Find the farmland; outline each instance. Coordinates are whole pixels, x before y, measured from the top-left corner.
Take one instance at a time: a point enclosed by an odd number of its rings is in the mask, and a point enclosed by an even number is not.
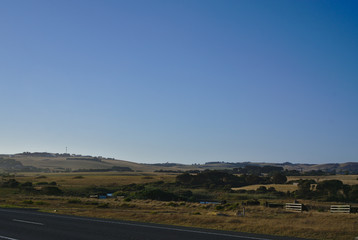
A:
[[[353,175],[356,171],[356,163],[316,165],[305,164],[230,163],[216,162],[188,165],[170,163],[158,164],[140,164],[122,160],[77,155],[42,153],[25,153],[12,155],[0,155],[1,180],[0,185],[0,207],[9,207],[33,208],[43,211],[65,214],[178,225],[206,228],[318,239],[332,240],[352,239],[358,235],[358,214],[354,213],[358,208],[358,175]],[[352,214],[334,214],[329,212],[330,204],[351,204]],[[285,210],[284,204],[296,202],[303,203],[305,211],[296,213]]]
[[[353,239],[358,233],[356,226],[358,222],[358,214],[332,214],[328,210],[331,203],[313,200],[299,200],[308,207],[308,211],[297,213],[288,212],[281,208],[268,208],[263,205],[268,202],[278,205],[295,201],[292,197],[276,193],[254,191],[263,186],[267,189],[275,188],[277,192],[295,191],[297,187],[291,184],[250,185],[239,189],[248,191],[229,191],[220,187],[210,186],[211,189],[195,186],[185,186],[177,185],[176,181],[178,174],[172,174],[148,172],[110,172],[100,173],[77,172],[73,173],[18,173],[1,177],[3,183],[12,179],[19,183],[19,186],[31,183],[35,190],[30,191],[25,187],[0,187],[0,203],[2,207],[17,207],[36,208],[42,211],[104,218],[131,220],[218,229],[301,237],[316,239]],[[335,175],[337,176],[327,176],[328,179],[339,179],[350,184],[358,184],[357,176]],[[88,194],[104,191],[116,193],[114,197],[105,199],[90,198]],[[169,192],[174,195],[160,195],[163,199],[159,200],[147,194],[156,192],[152,189],[161,189],[160,194]],[[39,191],[43,188],[50,185],[62,191],[54,194]],[[209,204],[201,204],[199,200],[209,200]],[[289,181],[299,179],[295,177],[289,177]],[[191,192],[191,196],[183,194],[189,191]],[[325,177],[320,177],[320,181],[324,181]],[[245,206],[245,215],[241,214]],[[183,196],[187,196],[187,200],[183,200]],[[177,200],[172,196],[178,196]]]

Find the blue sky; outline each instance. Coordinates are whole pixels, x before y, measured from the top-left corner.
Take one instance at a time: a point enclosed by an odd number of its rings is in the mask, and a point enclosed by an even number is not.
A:
[[[239,162],[244,161],[314,163],[358,161],[358,1],[212,1],[206,0],[154,1],[98,1],[84,0],[40,1],[0,1],[0,110],[0,153],[13,153],[29,151],[65,152],[66,145],[69,152],[152,163],[158,162],[203,163],[209,161]]]

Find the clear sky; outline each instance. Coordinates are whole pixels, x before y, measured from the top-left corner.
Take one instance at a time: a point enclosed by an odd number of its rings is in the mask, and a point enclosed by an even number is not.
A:
[[[0,6],[0,153],[39,152],[65,152],[66,145],[70,153],[118,158],[138,162],[152,162],[202,163],[209,161],[239,162],[244,161],[309,163],[324,163],[358,161],[358,1],[308,1],[204,0],[130,0],[126,1],[112,0],[63,0],[59,1],[37,0],[2,0]]]

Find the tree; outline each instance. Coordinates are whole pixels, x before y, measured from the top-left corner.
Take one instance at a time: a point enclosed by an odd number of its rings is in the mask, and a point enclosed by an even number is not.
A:
[[[256,193],[266,193],[267,192],[267,188],[264,186],[260,186],[260,187],[256,189]]]
[[[8,180],[3,182],[2,186],[5,187],[14,188],[18,187],[20,183],[18,182],[14,179],[8,179]]]
[[[353,185],[349,193],[349,197],[350,201],[354,202],[358,202],[358,185]]]
[[[62,195],[63,193],[63,191],[57,187],[53,186],[45,186],[47,187],[43,187],[41,191],[43,194],[50,195]]]
[[[140,198],[141,199],[148,199],[162,201],[174,201],[178,200],[178,196],[170,192],[159,189],[147,189],[149,190],[145,190],[136,193],[136,197]]]
[[[190,184],[192,180],[192,175],[191,175],[188,173],[184,173],[179,175],[176,177],[176,182],[183,184]]]
[[[275,172],[271,178],[271,181],[275,184],[282,184],[286,183],[287,179],[287,178],[284,174],[280,172],[276,172],[276,174]]]
[[[300,198],[311,198],[313,194],[311,190],[311,184],[315,184],[316,182],[313,180],[303,180],[301,178],[298,184],[298,190],[296,192],[296,196]]]
[[[247,185],[252,185],[259,184],[263,181],[262,180],[259,176],[252,174],[250,175],[246,175],[245,177],[245,181]]]
[[[342,194],[339,193],[340,190],[343,190],[343,182],[339,180],[324,180],[326,181],[319,182],[317,185],[316,189],[318,194],[325,197],[327,201],[335,201],[340,200]]]

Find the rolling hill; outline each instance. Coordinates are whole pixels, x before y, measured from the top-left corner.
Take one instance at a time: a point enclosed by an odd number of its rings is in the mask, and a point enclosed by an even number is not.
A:
[[[287,162],[285,163],[264,163],[242,162],[231,163],[225,162],[208,162],[204,164],[195,164],[189,165],[173,163],[142,164],[129,161],[110,158],[76,155],[42,152],[44,153],[33,153],[26,152],[18,154],[4,154],[0,155],[0,169],[3,171],[35,171],[58,172],[81,171],[136,171],[151,172],[160,170],[165,171],[178,171],[214,169],[226,169],[241,168],[249,165],[264,166],[268,165],[282,167],[288,170],[296,170],[302,172],[316,171],[321,170],[326,172],[347,173],[358,173],[358,163],[354,162],[327,164],[295,164]]]

